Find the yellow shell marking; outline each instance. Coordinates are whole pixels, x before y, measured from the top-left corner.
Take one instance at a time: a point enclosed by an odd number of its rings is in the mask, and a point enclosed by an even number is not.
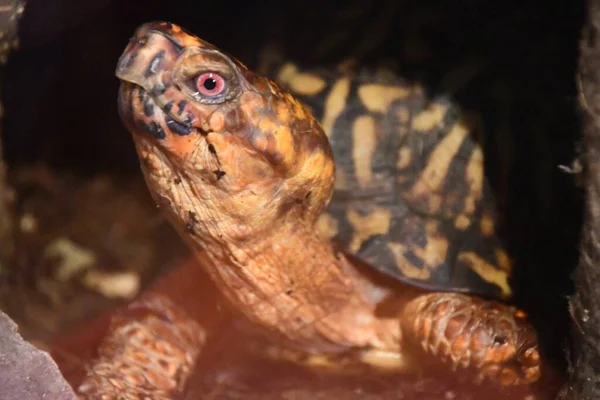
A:
[[[442,186],[451,163],[462,143],[467,137],[469,133],[468,129],[463,123],[458,122],[440,142],[432,152],[429,158],[428,163],[420,175],[419,178],[410,191],[406,194],[406,198],[413,201],[425,199],[428,203],[427,212],[433,214],[437,213],[443,201],[443,190]]]
[[[359,87],[358,91],[358,95],[361,101],[368,110],[372,112],[376,112],[385,113],[393,102],[399,99],[404,99],[408,97],[410,93],[409,89],[404,87],[396,86],[391,87],[389,86],[377,84],[367,84]]]
[[[319,76],[307,73],[299,73],[292,76],[288,84],[293,91],[299,94],[304,95],[316,95],[325,88],[326,84],[325,80],[320,77]]]
[[[503,298],[511,295],[511,290],[508,281],[508,277],[506,273],[496,268],[474,252],[469,251],[467,252],[461,252],[458,256],[458,260],[466,264],[481,277],[488,282],[496,285],[501,289]]]
[[[444,118],[447,111],[447,107],[436,103],[432,103],[422,111],[413,118],[412,125],[412,129],[419,132],[425,133],[429,132],[436,127],[442,124]]]
[[[407,167],[410,165],[412,158],[412,150],[408,147],[403,147],[399,149],[398,154],[396,166],[398,169],[402,169]]]
[[[482,149],[479,147],[475,147],[472,153],[466,169],[466,179],[469,185],[469,192],[465,198],[464,209],[464,213],[471,214],[475,212],[477,202],[481,199],[482,195],[484,179],[484,157]]]
[[[379,234],[385,234],[389,231],[392,216],[390,211],[381,207],[377,207],[370,213],[363,216],[353,209],[349,208],[346,215],[349,222],[354,229],[354,234],[349,247],[349,251],[352,253],[356,253],[364,242],[372,236]]]
[[[294,76],[298,74],[298,70],[297,66],[291,63],[285,63],[280,69],[277,77],[277,81],[283,84],[288,84],[292,80]]]
[[[377,144],[376,124],[373,118],[369,116],[361,116],[355,120],[352,131],[353,146],[352,155],[355,168],[355,172],[358,183],[361,187],[365,187],[371,183],[373,174],[372,167],[372,160]]]
[[[414,248],[413,251],[416,255],[424,261],[424,264],[432,268],[445,262],[446,257],[449,244],[447,239],[438,232],[438,222],[432,221],[426,222],[426,244],[424,248]]]
[[[509,272],[512,270],[512,263],[511,259],[504,249],[498,248],[495,251],[495,253],[497,264],[502,270]]]
[[[425,268],[421,269],[416,267],[405,258],[404,254],[407,250],[406,246],[400,243],[391,242],[387,244],[390,250],[394,256],[397,268],[402,272],[402,275],[412,279],[425,280],[429,279],[431,274],[430,270]]]
[[[464,231],[470,226],[471,222],[471,221],[466,215],[462,214],[455,219],[455,228],[459,230]]]
[[[480,228],[481,232],[484,236],[490,237],[494,235],[495,231],[495,224],[494,220],[492,216],[489,212],[484,212],[484,213],[481,218],[480,224]]]
[[[449,245],[448,241],[438,232],[438,222],[430,221],[426,223],[426,244],[424,248],[412,246],[411,249],[417,257],[421,258],[425,266],[423,269],[417,267],[407,260],[404,254],[408,248],[404,245],[396,242],[388,243],[388,247],[392,252],[395,258],[396,264],[401,271],[403,275],[409,278],[421,280],[426,280],[430,278],[432,269],[445,262]]]
[[[322,126],[325,133],[328,137],[331,137],[334,123],[346,106],[347,97],[348,97],[350,89],[350,78],[345,77],[338,80],[333,86],[325,102],[324,115],[322,122]]]

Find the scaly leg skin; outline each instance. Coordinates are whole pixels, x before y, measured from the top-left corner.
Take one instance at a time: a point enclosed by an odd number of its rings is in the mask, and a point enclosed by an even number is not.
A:
[[[77,390],[81,399],[138,399],[142,398],[161,399],[171,399],[173,395],[182,389],[193,368],[205,342],[205,333],[196,321],[188,316],[166,297],[158,295],[154,295],[136,301],[112,319],[108,332],[98,349],[98,356],[88,367],[87,375]]]
[[[496,382],[503,386],[508,386],[532,383],[540,378],[540,357],[537,345],[537,334],[527,320],[524,312],[504,304],[456,293],[432,293],[419,296],[409,302],[405,307],[401,315],[401,323],[404,341],[415,357],[430,358],[432,366],[441,364],[453,371],[463,370],[459,376],[481,383],[485,381]]]
[[[175,267],[129,304],[108,315],[99,317],[57,338],[51,346],[51,352],[63,373],[82,399],[171,399],[181,391],[205,349],[206,339],[225,321],[229,320],[229,315],[219,309],[215,288],[210,283],[195,259],[189,259]]]

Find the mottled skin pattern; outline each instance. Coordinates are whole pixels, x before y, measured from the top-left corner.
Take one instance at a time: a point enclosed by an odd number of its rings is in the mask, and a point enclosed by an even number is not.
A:
[[[536,335],[523,313],[503,304],[461,294],[428,292],[387,276],[380,276],[367,265],[344,254],[318,231],[316,224],[331,199],[336,168],[327,136],[309,111],[299,101],[265,77],[255,73],[211,45],[169,23],[152,23],[140,27],[119,61],[116,74],[122,81],[119,98],[121,116],[133,136],[149,191],[184,239],[188,242],[230,305],[275,342],[313,354],[338,354],[357,349],[364,352],[375,349],[404,356],[406,369],[428,365],[476,382],[489,381],[502,385],[520,385],[537,381],[541,374]],[[197,84],[205,74],[216,74],[222,84],[217,93],[206,95]]]

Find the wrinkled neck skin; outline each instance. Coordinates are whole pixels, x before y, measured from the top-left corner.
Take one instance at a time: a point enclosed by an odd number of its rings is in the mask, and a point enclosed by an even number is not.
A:
[[[182,236],[201,260],[202,264],[233,308],[242,313],[249,321],[269,334],[276,336],[290,346],[311,352],[339,352],[351,347],[372,347],[397,351],[400,341],[400,329],[397,316],[376,317],[376,306],[391,294],[389,289],[377,285],[355,269],[342,253],[336,251],[328,240],[320,237],[312,223],[290,212],[278,219],[275,225],[264,225],[260,210],[249,210],[253,217],[248,224],[222,217],[226,214],[202,205],[205,201],[217,206],[221,196],[232,196],[200,181],[195,177],[187,174],[180,162],[174,163],[153,145],[152,141],[139,136],[135,141],[146,181],[155,200]],[[243,202],[248,193],[236,193],[237,202]],[[207,140],[199,140],[198,146],[202,147]]]

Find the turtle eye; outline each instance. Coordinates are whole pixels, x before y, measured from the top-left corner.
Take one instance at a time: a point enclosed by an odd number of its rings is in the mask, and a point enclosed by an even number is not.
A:
[[[206,98],[211,99],[220,95],[226,90],[226,84],[225,80],[222,76],[217,73],[213,72],[204,72],[196,77],[195,81],[195,85],[199,95]]]

